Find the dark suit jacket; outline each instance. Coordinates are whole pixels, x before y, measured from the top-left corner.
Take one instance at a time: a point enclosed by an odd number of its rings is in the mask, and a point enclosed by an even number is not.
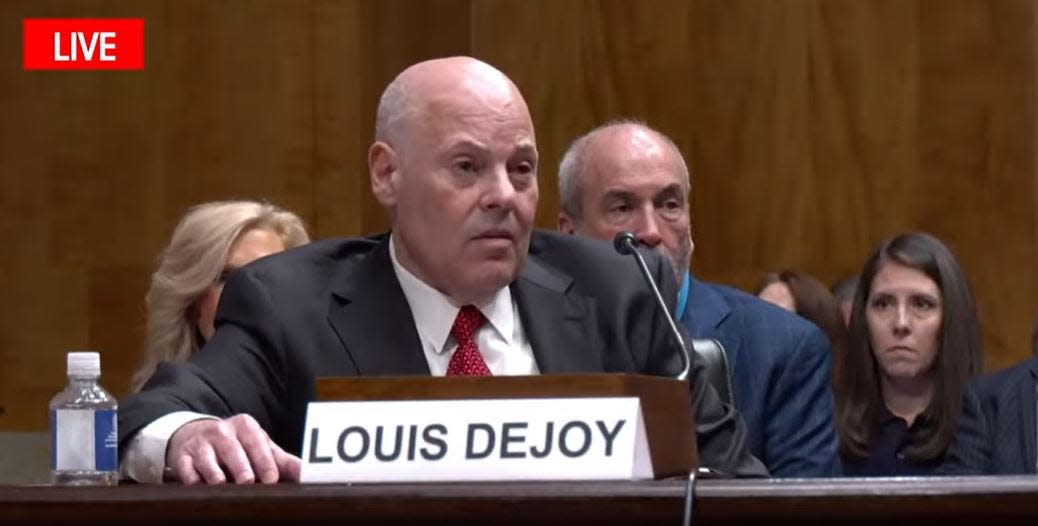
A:
[[[960,418],[955,440],[945,457],[940,473],[948,474],[1036,474],[1036,386],[1038,382],[1038,358],[1033,357],[1022,363],[1002,371],[977,378],[968,385],[964,398],[963,412]]]
[[[681,320],[695,338],[717,339],[724,347],[729,359],[734,395],[734,404],[747,425],[748,444],[752,453],[765,463],[772,475],[778,477],[806,477],[831,476],[836,465],[837,442],[833,424],[833,400],[830,384],[830,346],[827,339],[818,328],[805,319],[736,289],[697,281],[689,274],[690,284],[687,306]]]
[[[394,273],[386,237],[380,240],[325,240],[262,259],[234,273],[227,283],[218,309],[217,330],[211,341],[185,364],[161,367],[141,391],[120,408],[120,446],[146,424],[166,413],[186,409],[222,417],[250,413],[281,447],[289,451],[300,451],[307,403],[314,399],[316,376],[430,375],[411,311]],[[539,368],[543,373],[618,372],[672,375],[679,369],[680,360],[665,320],[629,257],[618,256],[608,243],[536,231],[520,277],[510,286]],[[745,448],[744,426],[732,409],[722,404],[696,367],[692,384],[701,464],[739,474],[762,475],[766,470]],[[651,255],[648,261],[669,300],[675,297],[673,274],[662,259]]]

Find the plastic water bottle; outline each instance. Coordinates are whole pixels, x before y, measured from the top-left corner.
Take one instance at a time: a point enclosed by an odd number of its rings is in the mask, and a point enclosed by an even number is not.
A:
[[[114,485],[118,483],[118,468],[117,401],[98,384],[100,373],[100,358],[97,352],[70,352],[67,356],[68,383],[65,389],[54,397],[50,403],[51,455],[52,483],[56,485]]]

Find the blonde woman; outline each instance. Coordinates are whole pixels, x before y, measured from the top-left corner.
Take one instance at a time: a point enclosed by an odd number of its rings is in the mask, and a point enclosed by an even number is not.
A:
[[[252,201],[221,201],[201,204],[191,208],[175,228],[171,240],[161,254],[146,297],[147,320],[144,364],[135,372],[133,380],[134,391],[139,390],[152,374],[159,363],[185,361],[214,333],[213,323],[224,281],[228,273],[261,257],[308,243],[309,237],[301,220],[297,215],[271,204]]]

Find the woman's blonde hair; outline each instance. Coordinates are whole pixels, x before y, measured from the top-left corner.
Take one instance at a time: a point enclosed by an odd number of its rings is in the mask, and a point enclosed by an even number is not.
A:
[[[134,374],[132,383],[134,391],[139,390],[152,374],[161,361],[180,362],[189,358],[197,349],[198,327],[193,315],[193,305],[208,287],[216,283],[224,269],[231,247],[243,233],[257,228],[270,229],[279,235],[287,249],[309,243],[309,238],[301,219],[293,213],[271,204],[252,201],[220,201],[201,204],[190,208],[174,230],[170,241],[160,254],[145,300],[147,313],[146,334],[143,363]]]

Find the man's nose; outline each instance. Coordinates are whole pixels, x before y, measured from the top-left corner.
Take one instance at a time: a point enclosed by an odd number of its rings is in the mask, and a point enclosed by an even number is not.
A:
[[[494,169],[488,177],[486,190],[483,193],[481,201],[483,208],[488,209],[511,209],[514,205],[514,201],[517,194],[515,187],[505,167],[502,166]]]
[[[637,234],[641,242],[649,247],[653,248],[657,246],[662,242],[662,238],[656,216],[654,210],[643,210],[641,216],[640,222]]]

